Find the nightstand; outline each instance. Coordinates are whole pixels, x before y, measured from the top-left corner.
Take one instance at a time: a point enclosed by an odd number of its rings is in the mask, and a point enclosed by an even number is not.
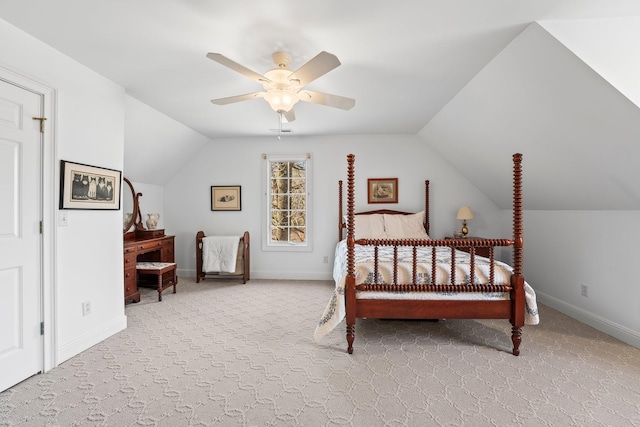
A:
[[[485,257],[489,258],[490,256],[490,247],[476,247],[475,249],[475,253],[476,255]],[[468,236],[465,240],[485,240],[485,238],[481,237],[472,236]],[[459,250],[469,253],[471,248],[467,247],[460,247]],[[447,240],[451,240],[456,238],[451,236],[447,236],[443,239]]]

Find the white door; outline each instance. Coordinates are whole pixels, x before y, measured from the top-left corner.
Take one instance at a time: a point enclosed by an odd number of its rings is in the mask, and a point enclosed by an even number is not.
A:
[[[40,232],[41,210],[40,202],[41,152],[41,142],[40,123],[32,118],[41,116],[43,99],[37,94],[0,80],[0,392],[41,371],[43,366],[43,342],[40,329],[42,307],[41,270],[42,245]]]

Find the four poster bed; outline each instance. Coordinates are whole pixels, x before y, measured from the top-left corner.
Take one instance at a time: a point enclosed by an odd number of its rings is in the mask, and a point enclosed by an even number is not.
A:
[[[522,325],[539,323],[534,290],[525,282],[523,275],[522,183],[521,154],[513,154],[513,237],[509,239],[475,239],[437,240],[429,238],[429,181],[425,181],[425,212],[411,213],[385,209],[354,213],[354,154],[347,157],[347,213],[343,217],[342,181],[339,182],[339,238],[334,265],[335,290],[313,337],[318,340],[331,331],[345,318],[348,353],[353,353],[356,318],[387,319],[508,319],[512,326],[512,353],[519,356]],[[495,247],[513,247],[513,267],[494,259]],[[489,248],[489,257],[477,256],[475,248]],[[346,226],[347,236],[343,241],[343,230]]]

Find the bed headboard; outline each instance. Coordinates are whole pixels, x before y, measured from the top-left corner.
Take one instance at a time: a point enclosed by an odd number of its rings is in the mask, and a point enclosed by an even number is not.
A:
[[[343,235],[346,224],[344,217],[343,204],[343,180],[338,180],[339,194],[338,225],[338,233],[339,241],[343,240]],[[429,197],[429,180],[425,180],[425,188],[424,197],[425,203],[424,208],[425,214],[424,223],[424,227],[427,234],[430,232]],[[416,212],[409,212],[387,209],[378,209],[369,211],[355,212],[354,215],[386,214],[403,215],[410,215]]]

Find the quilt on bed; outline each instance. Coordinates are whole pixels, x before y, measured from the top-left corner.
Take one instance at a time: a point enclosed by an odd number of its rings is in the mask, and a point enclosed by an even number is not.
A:
[[[333,273],[336,286],[314,333],[314,340],[319,340],[334,329],[342,321],[346,314],[345,301],[345,289],[347,254],[346,239],[337,244]],[[374,292],[370,291],[362,292],[357,291],[356,298],[384,299],[479,300],[508,300],[511,296],[505,292]],[[374,283],[374,246],[355,246],[355,267],[356,283]],[[378,283],[393,283],[393,246],[379,246],[378,251]],[[411,283],[413,268],[413,246],[398,247],[398,274],[397,278],[399,283]],[[436,247],[436,283],[441,284],[448,283],[451,269],[451,249],[447,247]],[[416,277],[418,284],[429,284],[431,280],[431,265],[432,247],[417,247],[418,264]],[[462,251],[455,251],[456,284],[470,284],[470,255]],[[526,305],[525,324],[530,325],[538,324],[539,320],[535,293],[529,284],[525,282],[525,299]],[[487,284],[489,275],[490,260],[476,255],[475,262],[475,284]],[[494,261],[494,279],[497,284],[508,284],[513,269],[508,265],[499,261]]]

